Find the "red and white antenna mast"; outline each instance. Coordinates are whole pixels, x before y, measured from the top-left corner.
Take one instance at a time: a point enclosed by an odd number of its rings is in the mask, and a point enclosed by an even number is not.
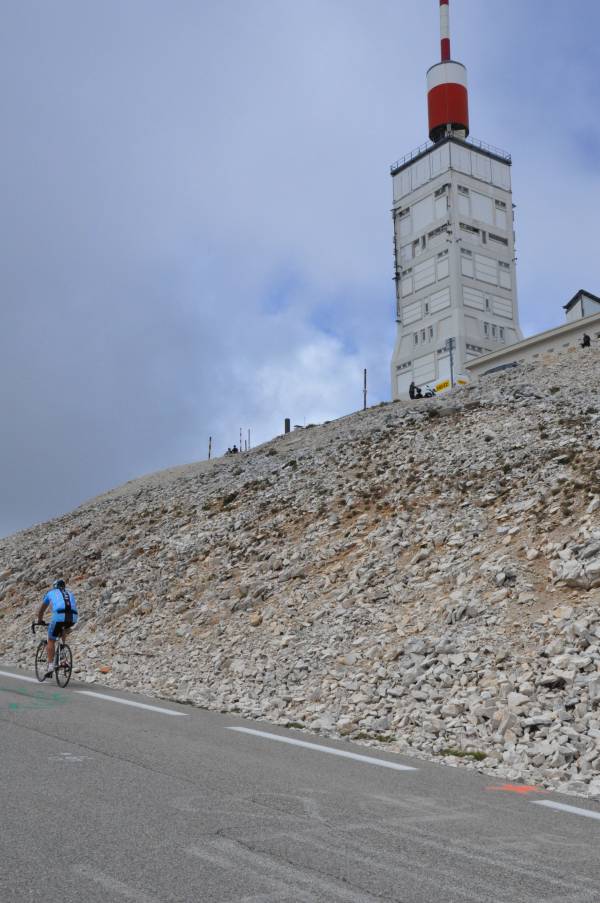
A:
[[[441,44],[441,61],[446,62],[451,60],[450,41],[449,10],[449,0],[440,0],[440,22]]]
[[[461,64],[451,60],[450,30],[449,21],[449,0],[439,0],[440,8],[441,62],[430,68],[427,74],[428,88],[429,134],[432,141],[436,142],[448,136],[467,138],[469,131],[467,77],[466,68]]]

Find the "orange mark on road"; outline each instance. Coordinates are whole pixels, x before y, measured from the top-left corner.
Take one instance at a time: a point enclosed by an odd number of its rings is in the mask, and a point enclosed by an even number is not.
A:
[[[489,786],[485,788],[488,791],[496,791],[509,792],[524,795],[534,793],[546,793],[545,789],[530,785],[508,784],[497,786]]]

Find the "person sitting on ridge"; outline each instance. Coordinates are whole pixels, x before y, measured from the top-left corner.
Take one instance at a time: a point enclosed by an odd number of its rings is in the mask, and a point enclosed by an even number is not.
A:
[[[45,611],[49,606],[51,613],[51,618],[48,628],[48,640],[47,647],[48,669],[44,679],[51,676],[54,670],[55,641],[78,621],[78,613],[76,600],[72,592],[68,590],[64,579],[60,578],[55,581],[52,589],[47,592],[37,613],[37,622],[42,624]]]
[[[590,336],[586,333],[584,333],[582,337],[582,341],[581,346],[583,348],[587,348],[591,347],[591,340]]]

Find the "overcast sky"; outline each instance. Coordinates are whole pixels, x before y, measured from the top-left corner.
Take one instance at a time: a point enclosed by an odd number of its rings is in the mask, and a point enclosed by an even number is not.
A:
[[[219,454],[250,427],[254,444],[282,431],[284,416],[299,424],[333,418],[361,407],[362,367],[369,368],[370,403],[390,399],[389,364],[395,334],[390,163],[427,139],[425,72],[439,57],[438,0],[0,0],[0,162],[0,321],[0,536],[64,512],[86,499],[145,472],[206,457],[209,434]],[[521,324],[526,335],[563,322],[562,305],[581,287],[600,294],[600,245],[597,214],[600,200],[600,4],[595,0],[451,0],[453,57],[468,65],[472,135],[512,152]]]

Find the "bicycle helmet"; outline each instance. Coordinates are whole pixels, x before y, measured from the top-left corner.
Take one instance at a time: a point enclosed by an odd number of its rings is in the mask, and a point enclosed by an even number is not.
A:
[[[64,579],[60,578],[61,579],[57,579],[54,583],[52,587],[57,589],[62,590],[66,588],[66,584]]]

